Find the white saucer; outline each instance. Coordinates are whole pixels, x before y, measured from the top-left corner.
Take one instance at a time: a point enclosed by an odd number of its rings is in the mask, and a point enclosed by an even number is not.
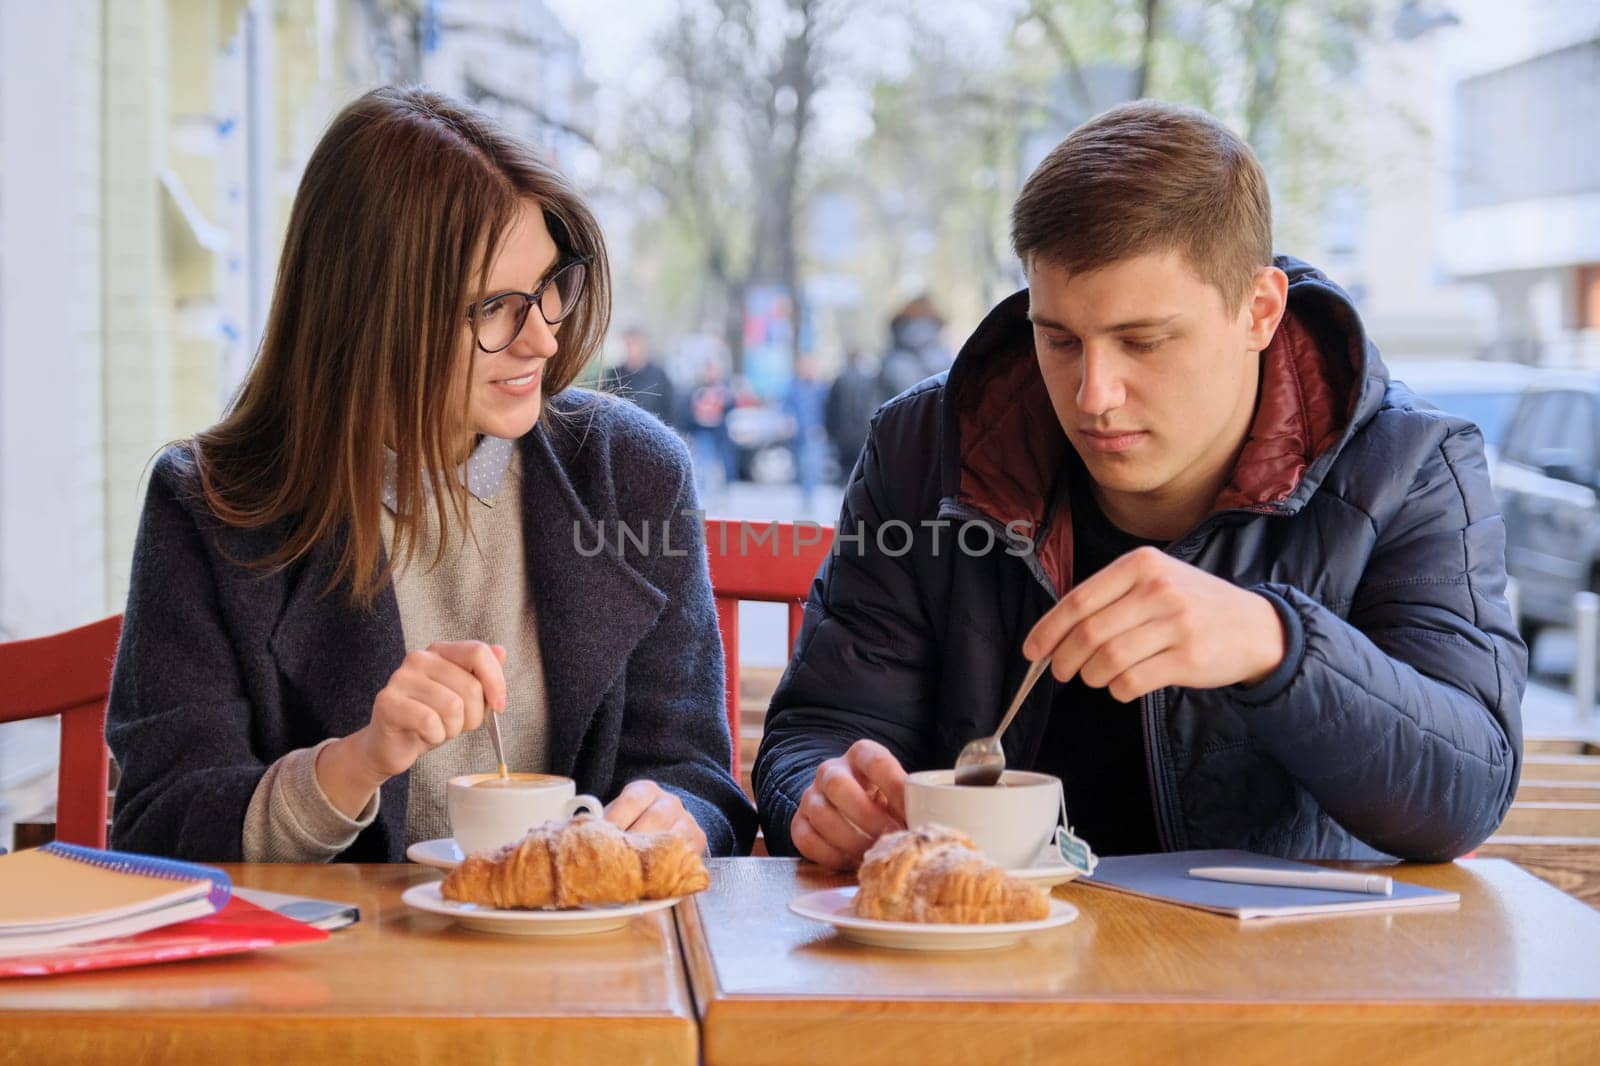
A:
[[[1012,869],[1005,871],[1011,876],[1041,888],[1048,889],[1079,877],[1082,871],[1058,859],[1048,859],[1026,867]]]
[[[439,869],[452,870],[464,860],[464,855],[452,836],[417,842],[407,847],[406,856],[412,862]]]
[[[440,892],[441,881],[433,881],[411,887],[402,894],[402,902],[416,909],[453,918],[466,928],[487,932],[516,935],[560,936],[599,933],[624,927],[636,916],[671,908],[681,897],[624,904],[566,910],[502,909],[444,899]]]
[[[1005,947],[1016,943],[1028,935],[1065,925],[1078,917],[1078,911],[1071,903],[1051,898],[1049,916],[1038,921],[988,924],[940,924],[884,921],[860,918],[854,915],[852,907],[857,888],[852,886],[809,893],[790,901],[789,910],[802,917],[833,925],[846,939],[873,946],[914,950],[966,950]]]

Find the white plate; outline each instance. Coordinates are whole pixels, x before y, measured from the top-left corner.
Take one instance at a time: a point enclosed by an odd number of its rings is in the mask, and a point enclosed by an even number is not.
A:
[[[452,870],[464,860],[464,855],[452,836],[448,837],[416,842],[407,848],[406,855],[411,862],[439,869]]]
[[[440,891],[441,882],[433,881],[409,887],[402,895],[402,902],[415,909],[450,917],[469,929],[502,934],[552,936],[590,934],[622,928],[637,916],[669,908],[682,897],[609,906],[563,910],[515,909],[499,909],[477,904],[453,901],[443,898]]]
[[[847,939],[873,946],[915,950],[969,950],[1009,946],[1031,934],[1065,925],[1077,917],[1078,909],[1063,900],[1051,899],[1049,916],[1037,921],[988,924],[941,924],[885,921],[860,918],[853,913],[853,900],[858,888],[853,886],[810,893],[790,901],[788,909],[802,917],[832,925]]]

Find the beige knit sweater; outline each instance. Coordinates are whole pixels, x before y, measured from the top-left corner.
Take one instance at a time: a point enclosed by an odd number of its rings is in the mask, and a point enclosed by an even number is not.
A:
[[[440,542],[435,501],[425,499],[422,527],[411,565],[396,570],[394,584],[407,652],[437,641],[474,639],[506,647],[507,709],[500,721],[508,765],[512,771],[535,772],[545,770],[548,712],[536,620],[530,595],[521,524],[520,458],[513,452],[503,481],[483,498],[469,494],[469,532],[452,527],[446,554],[436,567],[432,562]],[[285,755],[270,766],[251,798],[243,830],[244,861],[316,862],[332,860],[376,817],[379,801],[376,793],[356,819],[349,818],[332,805],[316,780],[315,766],[318,750],[332,740]],[[421,757],[410,771],[406,817],[407,844],[450,835],[445,805],[445,782],[459,774],[493,771],[497,763],[486,730],[463,734]],[[393,545],[393,519],[386,507],[383,530],[386,550]]]

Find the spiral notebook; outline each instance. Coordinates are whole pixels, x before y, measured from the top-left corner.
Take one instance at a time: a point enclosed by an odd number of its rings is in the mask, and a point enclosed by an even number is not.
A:
[[[232,888],[225,872],[204,866],[133,854],[93,849],[58,842],[0,857],[0,959],[134,934],[213,914],[227,904]]]

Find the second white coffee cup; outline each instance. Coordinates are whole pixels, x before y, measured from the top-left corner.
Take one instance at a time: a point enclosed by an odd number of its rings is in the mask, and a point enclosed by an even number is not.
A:
[[[906,819],[911,829],[934,823],[958,830],[971,838],[990,860],[1007,869],[1023,869],[1036,863],[1058,824],[1061,805],[1059,779],[1051,775],[1007,769],[998,785],[983,787],[954,784],[954,770],[933,770],[909,774],[906,786]]]
[[[520,839],[531,829],[547,821],[565,818],[584,810],[596,815],[603,814],[603,803],[591,794],[575,795],[576,785],[572,779],[555,775],[537,774],[514,774],[502,781],[495,773],[458,776],[447,781],[447,812],[456,843],[465,855],[493,849]]]

